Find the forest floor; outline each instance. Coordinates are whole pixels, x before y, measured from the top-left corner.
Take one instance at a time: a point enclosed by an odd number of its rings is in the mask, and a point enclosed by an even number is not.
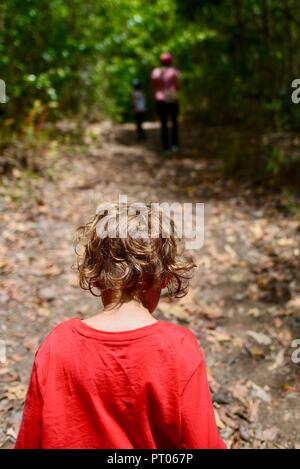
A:
[[[29,158],[40,161],[42,175],[16,168],[9,176],[3,176],[0,188],[1,195],[0,222],[2,238],[0,270],[1,276],[0,303],[1,333],[0,352],[0,447],[9,448],[13,446],[18,429],[30,370],[37,345],[53,326],[70,317],[95,314],[99,307],[99,300],[78,288],[76,273],[71,268],[75,258],[72,243],[76,227],[91,216],[101,200],[118,200],[119,194],[126,194],[129,200],[168,202],[205,202],[205,240],[203,248],[188,253],[197,265],[188,295],[179,301],[162,298],[156,317],[184,325],[195,332],[204,351],[219,431],[231,448],[300,448],[299,422],[300,418],[300,365],[292,362],[292,341],[300,336],[300,303],[299,262],[300,220],[297,207],[284,192],[270,193],[262,187],[256,189],[244,183],[222,178],[220,161],[206,145],[215,138],[213,130],[182,128],[182,152],[168,156],[160,155],[157,124],[148,123],[147,140],[142,143],[136,142],[133,125],[112,126],[108,123],[85,125],[79,138],[75,127],[62,121],[38,148],[33,141]]]

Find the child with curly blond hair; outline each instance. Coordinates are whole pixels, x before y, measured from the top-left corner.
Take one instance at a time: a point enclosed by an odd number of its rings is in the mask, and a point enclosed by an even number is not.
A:
[[[160,213],[155,213],[150,205],[138,216],[128,209],[115,204],[98,211],[91,221],[78,229],[76,252],[80,286],[97,296],[97,291],[101,296],[103,307],[99,313],[84,320],[74,317],[65,321],[53,329],[36,352],[16,448],[94,448],[118,449],[225,448],[216,426],[203,355],[196,339],[192,332],[184,327],[154,318],[153,314],[159,301],[161,289],[167,287],[170,295],[178,297],[185,294],[193,265],[179,256],[173,224],[170,220],[170,231],[166,230]]]

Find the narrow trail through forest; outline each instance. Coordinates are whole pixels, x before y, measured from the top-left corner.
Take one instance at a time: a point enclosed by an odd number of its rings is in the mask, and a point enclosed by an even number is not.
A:
[[[70,317],[94,314],[99,308],[99,301],[78,288],[76,273],[70,268],[75,259],[72,242],[76,227],[88,218],[101,200],[117,200],[120,194],[126,194],[129,200],[167,202],[205,202],[205,241],[202,250],[187,252],[197,265],[189,294],[183,299],[171,301],[163,297],[156,316],[190,327],[196,334],[205,353],[210,385],[220,432],[230,447],[287,447],[300,446],[299,424],[300,366],[292,363],[292,340],[300,337],[299,241],[300,237],[299,220],[281,209],[277,197],[233,180],[224,180],[221,176],[220,161],[206,152],[205,142],[212,137],[209,132],[182,128],[182,152],[165,157],[159,153],[157,124],[146,124],[147,140],[141,144],[135,141],[134,127],[130,124],[115,126],[105,122],[86,125],[82,139],[76,139],[76,132],[65,123],[58,126],[59,139],[53,137],[45,153],[45,165],[51,165],[50,177],[24,178],[21,172],[15,171],[13,188],[2,187],[1,220],[0,224],[4,239],[1,255],[0,299],[1,337],[5,340],[7,360],[0,370],[1,399],[0,404],[0,445],[7,448],[13,445],[21,415],[23,401],[35,349],[42,338],[58,323]]]

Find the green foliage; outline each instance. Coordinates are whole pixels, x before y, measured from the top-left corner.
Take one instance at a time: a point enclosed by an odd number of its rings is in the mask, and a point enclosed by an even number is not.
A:
[[[274,176],[278,176],[278,174],[287,168],[288,164],[288,157],[282,148],[274,147],[271,152],[271,154],[268,160],[267,169],[270,173],[270,174]]]
[[[8,103],[0,107],[3,129],[40,125],[41,120],[62,114],[82,113],[92,119],[105,115],[118,121],[131,119],[131,83],[134,78],[140,78],[148,99],[149,117],[151,113],[150,71],[157,65],[160,53],[165,50],[172,52],[182,73],[181,105],[184,113],[193,113],[195,119],[202,117],[206,123],[233,124],[278,130],[300,127],[300,106],[291,103],[291,82],[297,75],[300,64],[298,49],[300,34],[300,13],[297,0],[176,0],[17,0],[3,0],[0,5],[0,77],[6,81]],[[281,156],[271,155],[268,167],[272,174],[283,165]],[[36,113],[37,102],[41,112]]]

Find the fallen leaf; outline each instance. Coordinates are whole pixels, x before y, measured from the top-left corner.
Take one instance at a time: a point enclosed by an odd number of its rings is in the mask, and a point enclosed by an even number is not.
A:
[[[224,248],[225,250],[233,260],[236,260],[237,258],[237,254],[234,250],[230,245],[226,244]]]
[[[247,331],[247,335],[253,338],[258,344],[267,346],[271,344],[271,338],[265,334],[258,332],[253,331],[249,330],[251,331]]]
[[[281,349],[277,354],[275,358],[275,360],[273,364],[268,367],[268,370],[272,371],[283,365],[284,361],[284,356],[285,350],[283,349]]]
[[[295,387],[289,384],[290,383],[285,383],[283,384],[282,385],[282,389],[286,392],[293,392],[295,391]]]
[[[255,318],[260,316],[260,312],[258,308],[252,308],[248,310],[248,315],[253,317]]]
[[[263,348],[261,346],[257,345],[253,345],[246,343],[244,343],[244,346],[249,355],[255,359],[265,358],[265,352]]]
[[[6,432],[6,435],[13,438],[15,441],[17,437],[17,433],[14,430],[13,428],[9,428]]]
[[[71,276],[68,282],[69,285],[75,288],[77,288],[79,285],[79,281],[77,276],[75,275],[73,276]]]
[[[177,319],[185,321],[189,321],[190,320],[190,316],[187,311],[185,306],[179,304],[173,303],[163,303],[163,302],[159,304],[159,308],[162,312],[168,316],[175,316]]]
[[[39,290],[39,295],[40,299],[47,301],[51,301],[55,299],[56,295],[55,289],[52,287],[44,287]]]
[[[239,400],[243,403],[246,403],[246,399],[244,399],[248,396],[249,392],[249,388],[248,384],[240,381],[237,381],[231,388],[232,393],[234,397],[235,398]]]
[[[238,423],[229,416],[226,411],[223,407],[220,407],[219,412],[219,416],[223,423],[227,426],[233,429],[237,429],[238,427]]]
[[[214,409],[214,413],[217,427],[220,429],[225,429],[226,427],[226,426],[222,421],[219,416],[218,412],[215,407]]]
[[[248,416],[250,421],[253,422],[257,421],[259,405],[260,405],[260,401],[253,401],[249,399],[248,404]]]
[[[223,317],[223,312],[220,310],[221,309],[204,307],[204,308],[199,311],[198,314],[200,317],[202,316],[209,319],[217,319]]]
[[[39,316],[44,317],[50,317],[51,313],[50,309],[49,309],[45,307],[38,307],[37,312]]]
[[[300,296],[297,296],[288,301],[286,305],[289,308],[298,311],[300,310]]]
[[[291,238],[282,238],[277,241],[278,246],[283,247],[287,247],[296,245],[295,244],[295,240]]]
[[[266,390],[255,383],[254,382],[250,382],[252,389],[252,393],[253,397],[256,397],[260,399],[265,402],[271,402],[272,399],[270,395]]]
[[[259,222],[255,222],[251,227],[250,225],[250,230],[254,236],[255,240],[262,238],[263,234],[263,230]]]
[[[17,383],[17,384],[6,387],[4,391],[4,395],[7,399],[12,400],[22,400],[24,399],[26,394],[27,386],[21,383]]]
[[[17,380],[18,378],[18,374],[7,368],[2,368],[4,369],[0,369],[0,382],[4,382],[8,383],[9,382],[13,382]]]
[[[208,333],[207,337],[207,341],[214,343],[215,342],[227,342],[232,340],[231,336],[228,334],[222,331],[216,330],[210,330]]]
[[[14,269],[14,265],[13,261],[12,261],[8,259],[0,259],[0,272],[5,275],[12,273]]]
[[[244,346],[244,342],[243,338],[239,337],[234,337],[232,341],[233,346],[240,348],[242,348]]]
[[[51,276],[51,277],[60,275],[62,271],[56,264],[53,264],[49,266],[45,269],[45,272],[44,272],[46,276]]]

